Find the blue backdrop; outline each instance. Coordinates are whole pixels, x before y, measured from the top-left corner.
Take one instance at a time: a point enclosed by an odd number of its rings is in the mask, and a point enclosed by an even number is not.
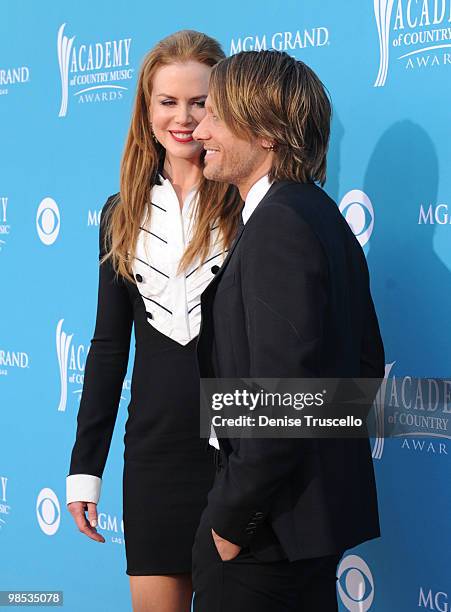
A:
[[[121,484],[124,423],[129,396],[129,369],[104,480],[100,506],[100,528],[107,541],[102,546],[80,535],[65,507],[65,485],[87,352],[94,325],[97,286],[98,212],[108,196],[118,190],[119,165],[141,59],[157,40],[178,29],[193,28],[217,37],[228,54],[243,50],[274,48],[288,51],[314,68],[330,91],[335,109],[326,190],[336,201],[364,247],[372,276],[372,287],[387,352],[387,371],[392,376],[451,376],[451,276],[450,151],[451,0],[304,0],[279,2],[229,0],[225,5],[139,2],[3,1],[0,10],[0,255],[2,286],[0,323],[0,589],[64,590],[66,610],[118,611],[131,610],[121,520]],[[451,539],[450,441],[432,430],[422,438],[407,436],[374,442],[374,459],[377,475],[383,537],[348,552],[339,568],[339,596],[342,611],[412,612],[416,608],[446,612],[450,609]]]

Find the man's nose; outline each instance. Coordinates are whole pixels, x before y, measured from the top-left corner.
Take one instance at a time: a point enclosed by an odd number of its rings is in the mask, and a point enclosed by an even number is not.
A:
[[[208,133],[206,128],[207,122],[207,117],[204,117],[197,126],[193,132],[192,135],[193,138],[198,141],[203,141],[208,139]]]

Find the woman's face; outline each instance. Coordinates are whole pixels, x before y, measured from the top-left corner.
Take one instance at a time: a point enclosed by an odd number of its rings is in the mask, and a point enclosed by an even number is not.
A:
[[[160,67],[155,73],[152,84],[151,104],[149,114],[155,136],[164,148],[169,156],[175,158],[192,159],[199,158],[203,145],[192,138],[193,131],[205,115],[204,106],[208,91],[208,84],[211,68],[204,64],[194,61],[182,63],[176,63]]]

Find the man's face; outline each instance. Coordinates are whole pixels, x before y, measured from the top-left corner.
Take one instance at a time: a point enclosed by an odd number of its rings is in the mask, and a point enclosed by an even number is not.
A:
[[[252,184],[253,179],[259,172],[268,155],[257,138],[244,139],[232,133],[222,120],[218,118],[212,105],[209,95],[205,102],[206,115],[200,122],[192,134],[193,138],[203,143],[206,152],[203,173],[207,179],[229,183],[239,186],[248,183]]]

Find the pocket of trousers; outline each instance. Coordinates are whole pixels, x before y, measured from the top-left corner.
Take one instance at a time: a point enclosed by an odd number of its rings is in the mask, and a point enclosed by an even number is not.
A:
[[[223,560],[220,555],[215,543],[212,532],[211,533],[211,529],[209,526],[209,536],[210,544],[213,548],[216,556],[218,560],[222,563],[232,563],[240,558],[250,550],[248,546],[242,548],[236,556],[229,560]]]

